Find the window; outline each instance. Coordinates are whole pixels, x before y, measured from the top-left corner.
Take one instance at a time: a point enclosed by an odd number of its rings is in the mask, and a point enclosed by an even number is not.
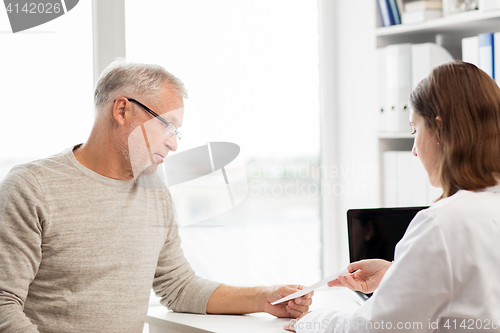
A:
[[[180,131],[184,134],[176,154],[210,142],[222,141],[235,143],[241,147],[240,157],[245,167],[248,184],[248,195],[244,201],[234,208],[213,218],[180,229],[185,254],[199,275],[232,285],[267,285],[281,283],[312,284],[320,278],[320,261],[319,180],[318,163],[320,147],[318,85],[318,15],[316,2],[304,0],[243,0],[239,1],[171,0],[132,1],[126,0],[126,40],[128,60],[160,64],[184,82],[191,97],[185,101],[185,119]],[[182,198],[187,209],[197,209],[188,202],[198,195],[195,188]]]
[[[75,144],[84,142],[89,134],[93,120],[93,112],[92,13],[90,1],[80,1],[76,7],[59,18],[37,27],[21,32],[13,34],[5,10],[0,10],[0,40],[2,51],[0,55],[0,88],[2,99],[0,142],[0,181],[14,165],[55,154]]]

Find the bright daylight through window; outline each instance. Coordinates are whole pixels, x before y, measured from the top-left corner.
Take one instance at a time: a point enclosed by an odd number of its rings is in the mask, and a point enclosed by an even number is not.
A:
[[[14,165],[23,163],[56,154],[76,144],[85,142],[92,126],[93,118],[93,66],[92,43],[92,14],[91,1],[81,1],[75,8],[58,18],[40,26],[12,34],[6,10],[0,10],[0,37],[1,41],[0,66],[1,79],[0,88],[2,99],[2,129],[0,133],[0,181]]]
[[[234,143],[240,148],[233,170],[217,170],[197,180],[180,185],[170,186],[178,218],[185,255],[199,275],[233,285],[247,285],[285,283],[313,284],[320,278],[319,163],[318,41],[317,2],[304,0],[243,0],[239,1],[171,0],[130,1],[126,4],[126,41],[127,60],[160,64],[184,82],[189,94],[185,104],[185,113],[179,150],[169,156],[182,153],[209,143],[213,154],[217,142]],[[234,189],[229,198],[222,179],[234,181],[246,182],[247,188],[239,194]],[[217,199],[226,195],[227,202]],[[211,218],[199,221],[205,214]]]

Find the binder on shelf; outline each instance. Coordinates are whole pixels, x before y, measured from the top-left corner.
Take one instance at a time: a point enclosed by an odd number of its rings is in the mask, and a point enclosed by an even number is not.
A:
[[[395,24],[393,15],[390,7],[389,0],[378,0],[378,3],[384,27],[385,26],[390,26]]]
[[[495,80],[500,87],[500,32],[498,32],[494,34],[494,54],[495,74]]]
[[[417,84],[429,74],[433,68],[442,64],[453,61],[454,59],[450,53],[440,45],[433,43],[425,43],[423,44],[413,44],[411,47],[412,71],[411,75],[412,79],[412,91],[417,85]]]
[[[401,24],[401,18],[399,13],[398,6],[396,0],[389,0],[389,4],[393,18],[394,22],[394,24],[398,25]]]
[[[420,0],[418,1],[414,1],[406,3],[404,7],[404,11],[408,11],[406,12],[413,11],[427,9],[441,9],[443,8],[443,4],[441,0]]]
[[[468,62],[473,64],[477,66],[479,65],[479,41],[478,36],[472,36],[474,37],[463,38],[462,41],[462,59],[464,62]]]
[[[397,4],[398,11],[400,19],[402,16],[402,15],[404,8],[404,4],[403,0],[396,0]]]
[[[401,151],[397,153],[398,163],[398,178],[397,180],[398,184],[399,206],[424,206],[429,204],[428,195],[428,189],[430,185],[428,181],[428,176],[419,159],[413,155],[411,151]]]
[[[403,24],[412,24],[424,22],[426,21],[435,19],[440,18],[443,16],[443,11],[440,9],[421,9],[423,10],[407,11],[403,12],[402,21]]]
[[[411,92],[411,44],[400,44],[390,45],[386,47],[386,96],[387,124],[387,130],[391,132],[410,132],[409,117],[408,99]]]
[[[410,170],[412,182],[411,185],[411,204],[414,206],[423,206],[431,204],[428,194],[431,186],[429,182],[427,173],[419,159],[410,152],[408,156],[410,160]]]
[[[439,189],[432,188],[429,183],[427,174],[419,159],[413,155],[410,151],[385,151],[383,155],[383,205],[386,207],[411,206],[423,206],[428,205],[435,201],[440,195]]]
[[[397,151],[387,151],[383,153],[383,178],[384,176],[383,189],[384,199],[383,203],[385,207],[394,207],[398,206],[397,179]]]
[[[480,0],[479,3],[479,9],[482,11],[484,11],[496,9],[500,9],[500,0]]]
[[[411,157],[415,158],[410,152],[406,151],[397,152],[397,186],[398,202],[398,206],[413,206],[412,197],[412,193],[414,190],[414,176],[411,171]]]
[[[377,51],[377,84],[378,118],[378,127],[379,131],[384,132],[388,131],[388,119],[388,112],[386,98],[387,93],[386,86],[386,52],[385,48],[378,48]]]
[[[494,33],[482,33],[478,35],[479,51],[479,62],[478,67],[480,68],[494,79],[495,79],[494,48]]]

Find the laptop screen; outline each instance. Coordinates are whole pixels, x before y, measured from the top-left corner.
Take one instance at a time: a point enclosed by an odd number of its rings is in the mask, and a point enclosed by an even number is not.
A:
[[[388,261],[393,261],[395,246],[403,236],[410,222],[419,211],[429,207],[406,207],[402,208],[385,208],[363,209],[352,209],[347,211],[350,262],[354,262],[364,259],[371,259],[375,258],[384,259]]]

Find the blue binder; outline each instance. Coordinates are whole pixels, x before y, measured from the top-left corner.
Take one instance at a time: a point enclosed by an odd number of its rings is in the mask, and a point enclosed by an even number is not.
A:
[[[479,67],[494,79],[495,79],[495,67],[494,58],[495,60],[494,51],[494,33],[483,33],[478,35],[479,43]]]
[[[382,19],[384,26],[388,26],[396,24],[395,23],[394,18],[389,1],[390,0],[378,0],[379,8],[381,13]]]
[[[390,9],[394,20],[394,22],[396,25],[401,24],[401,19],[399,13],[398,6],[396,2],[396,0],[389,0]]]

